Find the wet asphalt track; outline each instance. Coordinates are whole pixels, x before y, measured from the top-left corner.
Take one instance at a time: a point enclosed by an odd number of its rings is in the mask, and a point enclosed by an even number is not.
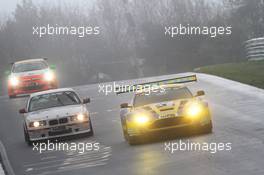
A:
[[[106,96],[102,94],[98,94],[98,85],[82,86],[74,88],[84,97],[89,96],[93,101],[88,105],[92,116],[92,120],[95,132],[94,136],[90,138],[83,138],[66,141],[69,142],[100,142],[100,151],[89,151],[82,154],[70,151],[48,151],[40,154],[25,144],[23,136],[22,120],[18,113],[18,109],[23,108],[25,104],[26,98],[21,98],[10,100],[5,96],[0,96],[0,137],[7,151],[7,154],[14,171],[18,175],[54,174],[63,175],[82,175],[87,174],[106,175],[147,175],[173,174],[188,175],[192,174],[201,175],[223,175],[227,174],[232,175],[264,175],[264,90],[259,89],[217,77],[200,74],[198,77],[199,82],[190,87],[194,91],[204,89],[207,95],[213,117],[214,131],[212,134],[180,138],[175,138],[167,141],[162,140],[141,145],[135,146],[129,146],[123,139],[119,117],[119,103],[130,101],[131,95],[125,95],[117,96],[113,94]],[[232,143],[232,151],[220,151],[214,154],[204,151],[177,151],[172,154],[164,150],[164,142],[178,142],[181,138],[184,141],[201,142]],[[158,78],[150,78],[151,82]],[[168,78],[164,76],[158,79]]]

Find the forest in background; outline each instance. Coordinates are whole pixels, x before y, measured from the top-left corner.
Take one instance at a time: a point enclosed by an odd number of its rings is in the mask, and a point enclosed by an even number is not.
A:
[[[3,78],[4,72],[9,69],[11,62],[26,58],[37,58],[42,57],[49,58],[49,62],[56,65],[63,86],[69,86],[93,83],[104,81],[109,81],[167,74],[189,71],[196,67],[222,63],[245,61],[243,42],[251,38],[264,36],[264,0],[220,0],[216,1],[200,0],[107,0],[97,0],[91,5],[75,6],[66,3],[52,4],[37,4],[30,0],[23,0],[11,15],[6,18],[0,18],[0,70]],[[196,26],[232,26],[232,34],[227,36],[223,35],[216,38],[211,38],[207,36],[187,36],[175,38],[170,38],[164,35],[164,26],[176,26],[180,24],[188,24]],[[32,26],[48,25],[46,24],[66,26],[100,26],[100,35],[81,38],[74,36],[47,36],[40,38],[32,34]]]

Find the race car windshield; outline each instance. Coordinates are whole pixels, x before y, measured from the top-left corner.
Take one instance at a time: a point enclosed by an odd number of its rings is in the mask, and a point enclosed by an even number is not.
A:
[[[12,71],[12,72],[17,73],[31,71],[40,70],[48,68],[48,65],[43,61],[33,61],[35,62],[22,63],[14,64]]]
[[[191,98],[193,97],[191,92],[190,92],[188,88],[184,87],[185,88],[169,88],[167,89],[163,92],[156,93],[152,93],[149,95],[140,94],[135,96],[134,103],[134,107],[144,106],[145,105],[150,104],[163,102],[170,101],[187,98]]]
[[[29,109],[27,110],[30,112],[45,109],[56,107],[72,105],[80,104],[81,102],[78,96],[74,92],[66,91],[68,92],[63,92],[53,93],[36,96],[31,98],[29,105]]]

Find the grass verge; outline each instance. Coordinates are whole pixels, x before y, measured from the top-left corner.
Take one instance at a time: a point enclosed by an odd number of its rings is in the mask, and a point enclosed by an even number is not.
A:
[[[196,72],[210,74],[214,75],[233,80],[243,83],[258,87],[264,89],[264,61],[247,61],[249,62],[232,63],[215,65],[202,67],[195,69]]]

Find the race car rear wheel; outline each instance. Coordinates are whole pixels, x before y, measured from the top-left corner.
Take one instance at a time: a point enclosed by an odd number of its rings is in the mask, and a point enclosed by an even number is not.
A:
[[[79,134],[79,136],[84,137],[90,137],[94,135],[94,133],[91,120],[89,121],[90,131],[85,133]]]

